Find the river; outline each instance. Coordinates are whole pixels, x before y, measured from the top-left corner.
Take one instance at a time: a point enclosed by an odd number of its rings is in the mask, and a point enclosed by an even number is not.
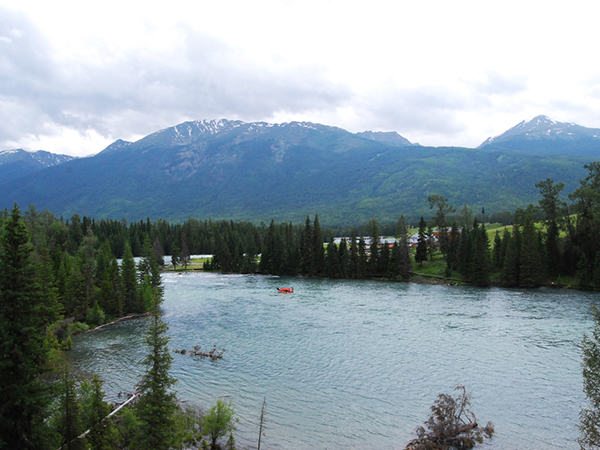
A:
[[[223,359],[217,361],[173,353],[172,375],[180,381],[175,385],[180,399],[208,409],[220,397],[231,401],[239,418],[236,436],[239,448],[256,448],[261,406],[266,397],[264,449],[402,449],[413,436],[414,429],[427,419],[430,407],[439,393],[452,393],[455,385],[464,385],[472,395],[472,409],[481,424],[491,420],[497,432],[484,449],[577,449],[578,415],[583,404],[580,345],[583,333],[589,333],[594,325],[588,308],[600,300],[598,293],[547,289],[489,289],[382,282],[196,273],[163,274],[165,290],[164,313],[169,329],[171,349],[212,348],[225,349]],[[108,400],[116,401],[118,392],[132,392],[141,372],[139,363],[146,353],[143,343],[144,319],[112,325],[102,331],[76,336],[70,358],[78,370],[98,373],[105,381]],[[294,287],[294,294],[278,294],[276,287]]]

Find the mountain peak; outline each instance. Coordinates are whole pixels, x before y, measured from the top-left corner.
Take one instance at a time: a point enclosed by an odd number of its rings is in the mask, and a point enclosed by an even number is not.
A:
[[[583,156],[600,156],[600,129],[586,128],[571,122],[558,122],[545,115],[539,115],[528,121],[522,121],[502,134],[484,141],[478,148],[489,150],[504,150],[519,151],[532,154],[577,154]]]

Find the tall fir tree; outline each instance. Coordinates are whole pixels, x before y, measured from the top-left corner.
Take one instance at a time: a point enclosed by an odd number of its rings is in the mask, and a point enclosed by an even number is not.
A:
[[[117,432],[110,418],[107,418],[111,411],[110,405],[104,400],[105,394],[102,388],[102,382],[98,375],[94,375],[88,385],[89,396],[81,401],[86,413],[86,428],[90,430],[87,439],[90,446],[91,450],[112,450],[114,445],[118,440]]]
[[[177,408],[176,397],[172,389],[176,381],[169,373],[172,361],[168,346],[169,339],[167,326],[162,319],[162,313],[160,309],[160,298],[154,296],[154,303],[145,338],[145,342],[148,348],[149,352],[142,362],[146,369],[138,386],[141,396],[136,408],[141,422],[135,441],[136,447],[142,449],[167,450],[172,446],[174,435],[174,414]]]
[[[480,286],[490,286],[490,267],[489,240],[487,236],[487,232],[484,225],[482,224],[473,230],[474,241],[473,250],[473,258],[470,278],[475,285]]]
[[[143,305],[140,296],[140,291],[136,267],[131,247],[128,241],[125,246],[121,267],[121,274],[124,297],[124,312],[129,313],[136,313],[143,312]]]
[[[325,254],[323,232],[321,228],[319,219],[318,214],[315,216],[313,228],[313,244],[312,248],[313,264],[313,269],[312,271],[314,275],[320,275],[324,273]]]
[[[56,319],[56,307],[52,298],[41,289],[33,259],[33,247],[29,241],[29,236],[16,203],[4,224],[4,230],[0,238],[0,449],[32,449],[45,448],[48,428],[45,422],[44,412],[48,402],[47,390],[38,380],[48,359],[49,348],[46,342],[46,327]]]
[[[56,416],[54,419],[54,426],[60,438],[60,449],[69,450],[82,450],[87,449],[87,439],[78,437],[84,432],[82,408],[79,400],[75,382],[69,367],[65,362],[59,385],[59,405]]]
[[[579,430],[581,434],[578,440],[581,449],[596,449],[600,448],[600,310],[594,306],[590,309],[594,320],[594,326],[591,335],[585,334],[581,345],[583,357],[582,363],[583,383],[583,390],[586,396],[588,403],[587,408],[582,408],[579,416],[580,420]]]
[[[304,275],[310,275],[314,274],[312,270],[313,258],[313,228],[309,216],[307,216],[304,229],[301,234],[300,249],[300,273]]]
[[[427,260],[428,239],[427,234],[427,224],[424,218],[421,216],[419,224],[418,239],[415,256],[415,262],[421,266],[422,266],[423,262]]]

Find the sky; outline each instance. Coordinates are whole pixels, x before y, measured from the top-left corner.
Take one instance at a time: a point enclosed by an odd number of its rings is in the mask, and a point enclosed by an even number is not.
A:
[[[272,122],[306,121],[335,126],[351,131],[395,131],[409,140],[423,145],[476,147],[490,136],[497,136],[518,123],[542,114],[556,120],[600,129],[600,68],[597,45],[600,37],[597,19],[600,7],[592,1],[481,0],[379,1],[325,0],[185,1],[153,2],[104,0],[97,2],[70,1],[0,0],[0,151],[19,147],[29,151],[43,150],[77,156],[96,154],[117,139],[134,141],[159,130],[188,120],[219,119]]]

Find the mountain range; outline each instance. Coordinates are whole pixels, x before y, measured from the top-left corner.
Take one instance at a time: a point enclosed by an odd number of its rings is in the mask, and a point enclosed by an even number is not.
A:
[[[512,210],[538,200],[536,183],[549,177],[566,184],[565,192],[572,192],[585,174],[584,164],[600,158],[600,130],[556,122],[544,116],[539,116],[528,122],[522,122],[498,137],[489,139],[476,149],[453,147],[428,147],[412,143],[395,132],[375,132],[351,133],[340,128],[305,122],[276,124],[230,120],[191,121],[158,131],[135,142],[118,140],[93,157],[73,158],[39,152],[31,155],[32,162],[18,150],[0,152],[0,208],[10,208],[16,200],[22,207],[31,203],[65,217],[77,213],[97,218],[107,217],[131,220],[163,218],[178,221],[189,217],[238,220],[303,222],[307,215],[319,214],[322,224],[362,224],[372,217],[384,222],[394,221],[402,214],[410,218],[430,215],[427,196],[441,194],[457,207],[466,204],[478,211],[482,206],[489,212]]]

